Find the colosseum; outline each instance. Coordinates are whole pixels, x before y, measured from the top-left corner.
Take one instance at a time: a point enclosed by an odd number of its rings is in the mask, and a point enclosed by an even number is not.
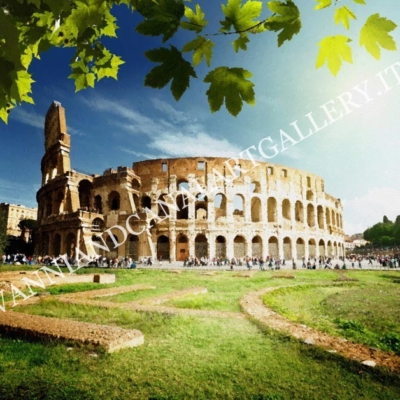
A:
[[[324,179],[311,173],[279,165],[242,159],[234,166],[228,158],[204,157],[148,160],[134,163],[132,167],[120,167],[106,170],[102,175],[81,173],[70,167],[70,138],[68,134],[64,107],[54,101],[45,117],[45,153],[41,163],[42,185],[37,193],[39,230],[37,252],[44,255],[67,254],[74,258],[77,249],[89,256],[100,254],[110,257],[127,256],[135,260],[150,256],[154,258],[179,262],[190,256],[227,258],[251,256],[293,259],[343,256],[344,252],[344,238],[341,201],[324,192]]]

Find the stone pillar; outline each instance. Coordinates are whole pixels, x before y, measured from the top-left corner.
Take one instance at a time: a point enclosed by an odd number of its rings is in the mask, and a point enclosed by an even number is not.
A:
[[[170,222],[169,239],[169,255],[170,261],[176,261],[176,237],[175,224],[171,224]]]
[[[304,240],[304,254],[305,260],[308,260],[309,256],[309,240]]]
[[[210,234],[208,238],[208,247],[209,251],[208,258],[211,259],[214,257],[216,257],[216,252],[215,237],[214,237]]]
[[[191,257],[195,257],[195,239],[194,235],[190,234],[189,236],[188,234],[188,246],[189,256]]]
[[[233,241],[234,239],[234,235],[230,234],[229,233],[226,237],[226,255],[229,260],[231,260],[234,256],[234,245]]]
[[[292,201],[294,202],[291,202],[290,215],[290,220],[293,227],[297,226],[296,225],[295,213],[295,209],[296,201]]]
[[[251,223],[251,198],[248,196],[244,196],[244,205],[243,203],[244,219],[245,223]]]
[[[291,247],[292,257],[295,261],[297,258],[297,250],[296,241],[291,238]]]
[[[283,259],[284,257],[283,240],[283,238],[281,234],[279,234],[277,235],[278,241],[278,249],[279,259]]]

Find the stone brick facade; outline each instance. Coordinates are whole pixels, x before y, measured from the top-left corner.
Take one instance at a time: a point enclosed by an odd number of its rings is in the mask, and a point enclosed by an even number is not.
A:
[[[221,257],[270,256],[291,259],[325,256],[339,256],[344,254],[343,210],[341,202],[324,191],[324,179],[311,173],[279,165],[243,159],[236,166],[234,161],[225,158],[205,157],[148,160],[134,163],[133,168],[123,167],[106,170],[103,175],[88,175],[70,169],[70,137],[66,132],[65,111],[59,103],[53,103],[46,116],[45,129],[45,154],[42,161],[42,188],[37,192],[39,231],[38,253],[54,255],[67,253],[72,256],[76,247],[88,255],[103,254],[110,257],[129,256],[136,260],[144,256],[152,256],[159,259],[183,260],[189,256]]]

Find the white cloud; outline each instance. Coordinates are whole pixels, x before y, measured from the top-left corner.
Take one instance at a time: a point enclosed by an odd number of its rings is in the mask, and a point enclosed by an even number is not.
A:
[[[29,112],[17,107],[11,114],[11,119],[13,119],[19,122],[36,128],[43,129],[44,129],[44,116],[38,114],[34,112]]]
[[[44,131],[44,125],[45,117],[35,112],[30,112],[18,107],[11,113],[11,118],[23,124],[37,128]],[[70,126],[67,126],[67,130],[69,134],[74,135],[81,136],[85,135],[81,131]]]
[[[120,146],[119,150],[128,154],[130,154],[143,159],[149,159],[166,158],[166,156],[150,154],[141,152],[139,152],[129,149],[121,147]]]
[[[342,201],[344,209],[344,229],[347,234],[352,234],[365,231],[367,228],[381,221],[382,221],[384,214],[391,220],[395,220],[396,216],[400,214],[400,205],[399,201],[400,195],[400,189],[385,187],[379,188],[371,188],[365,195],[348,200],[344,200]]]
[[[164,101],[153,99],[151,102],[157,110],[168,117],[169,121],[159,117],[155,111],[151,118],[116,101],[97,96],[91,100],[83,99],[86,104],[93,109],[120,117],[116,122],[115,118],[107,120],[113,125],[130,134],[144,134],[147,138],[141,137],[140,140],[141,148],[146,147],[154,152],[160,152],[158,156],[146,152],[126,149],[122,150],[138,157],[152,158],[201,156],[228,157],[234,156],[238,157],[240,152],[244,150],[234,145],[225,139],[214,138],[209,134],[204,132],[203,126],[196,121],[196,119],[186,115],[182,112],[176,110]]]
[[[167,115],[169,119],[175,122],[187,122],[194,121],[197,119],[191,118],[185,113],[181,111],[179,111],[174,108],[168,103],[164,101],[157,98],[152,98],[151,101],[154,107],[158,110]]]
[[[199,133],[192,135],[188,135],[180,133],[172,134],[165,133],[158,136],[148,147],[157,150],[162,151],[171,157],[192,157],[205,156],[205,155],[213,157],[238,157],[242,149],[230,143],[225,139],[216,139],[205,133]]]

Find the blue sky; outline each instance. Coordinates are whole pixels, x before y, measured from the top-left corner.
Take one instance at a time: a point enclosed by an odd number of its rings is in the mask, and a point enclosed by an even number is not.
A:
[[[71,49],[54,49],[44,54],[32,67],[35,105],[23,105],[11,113],[8,126],[0,122],[0,201],[36,207],[36,192],[41,185],[40,162],[44,152],[43,118],[52,101],[57,100],[66,108],[67,120],[72,142],[72,167],[93,173],[102,173],[105,169],[122,165],[131,166],[134,161],[158,157],[213,156],[237,156],[242,151],[268,136],[279,144],[281,130],[296,138],[292,122],[297,121],[305,136],[312,125],[305,115],[311,113],[318,124],[328,119],[321,106],[329,102],[327,109],[335,107],[336,113],[331,113],[332,119],[341,118],[296,144],[268,161],[307,170],[324,177],[326,191],[343,201],[346,232],[352,234],[365,229],[382,218],[385,213],[392,220],[400,213],[400,136],[398,132],[400,124],[400,86],[393,71],[382,72],[400,60],[398,51],[383,51],[381,60],[377,61],[358,45],[358,32],[369,15],[378,12],[400,24],[398,1],[392,0],[361,6],[350,0],[339,4],[349,4],[357,15],[349,33],[341,26],[335,26],[333,19],[334,8],[316,12],[312,1],[298,0],[303,22],[302,32],[278,49],[274,32],[252,37],[247,52],[234,53],[231,44],[233,37],[217,36],[212,68],[224,65],[242,67],[252,71],[256,94],[256,106],[245,106],[236,119],[224,110],[211,114],[205,94],[207,87],[201,82],[208,70],[202,64],[197,71],[199,79],[191,81],[190,87],[178,103],[174,100],[168,87],[162,90],[143,87],[145,74],[155,65],[145,59],[143,52],[162,45],[160,38],[146,38],[135,34],[134,27],[137,20],[124,6],[115,9],[119,27],[118,38],[106,42],[107,46],[127,62],[121,67],[118,80],[104,79],[95,87],[75,94],[74,83],[67,78],[70,72],[68,63],[72,55]],[[335,79],[326,67],[316,70],[317,44],[323,37],[340,33],[353,37],[353,66],[346,62]],[[206,32],[215,32],[219,29],[218,22],[222,17],[219,2],[200,1],[210,22]],[[354,97],[348,114],[338,97],[347,91]],[[174,46],[181,47],[194,37],[188,32],[173,39]],[[380,72],[392,89],[385,92],[379,74]],[[400,47],[400,27],[393,34]],[[355,88],[367,90],[367,98]],[[400,64],[394,69],[400,74]]]

